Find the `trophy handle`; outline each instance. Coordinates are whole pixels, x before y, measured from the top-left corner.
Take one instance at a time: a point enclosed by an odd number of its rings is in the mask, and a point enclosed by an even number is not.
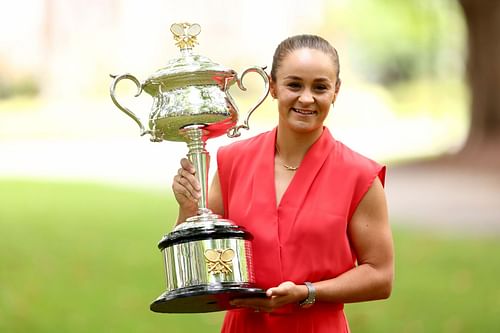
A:
[[[135,121],[139,125],[141,133],[139,134],[142,136],[146,134],[150,134],[152,131],[146,130],[139,118],[132,111],[126,107],[122,106],[117,100],[115,96],[115,89],[119,81],[123,79],[128,79],[134,82],[137,87],[137,91],[134,97],[138,97],[142,91],[142,86],[138,79],[134,76],[128,73],[117,76],[110,74],[110,76],[113,80],[110,86],[110,95],[113,102],[117,107]]]
[[[248,122],[250,117],[254,110],[260,106],[268,95],[269,93],[269,77],[265,71],[264,71],[266,67],[250,67],[243,72],[240,78],[237,78],[238,87],[245,92],[247,90],[242,81],[245,75],[250,72],[255,72],[259,74],[263,79],[265,84],[263,93],[254,106],[248,111],[243,124],[234,126],[229,129],[227,135],[231,138],[239,137],[241,135],[240,130],[242,128],[248,130],[249,128]],[[229,97],[229,94],[226,90],[226,93]]]

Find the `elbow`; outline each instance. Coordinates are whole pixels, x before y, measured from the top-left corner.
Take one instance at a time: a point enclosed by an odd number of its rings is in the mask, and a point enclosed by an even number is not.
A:
[[[393,272],[389,272],[391,273],[384,274],[384,276],[380,278],[379,284],[379,288],[378,299],[387,299],[391,296],[393,287]]]
[[[372,276],[371,287],[371,295],[370,300],[379,300],[388,299],[391,295],[393,287],[393,279],[394,273],[392,269],[385,269],[383,270],[379,270]]]
[[[392,279],[388,280],[381,284],[380,290],[379,299],[387,299],[391,296],[393,283]]]

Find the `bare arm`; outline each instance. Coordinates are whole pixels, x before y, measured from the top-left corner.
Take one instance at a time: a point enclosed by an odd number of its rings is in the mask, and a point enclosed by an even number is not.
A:
[[[377,178],[360,203],[349,224],[348,231],[353,248],[357,254],[358,265],[354,268],[333,279],[314,283],[317,290],[317,300],[345,303],[389,298],[391,292],[394,270],[394,263],[393,246],[391,230],[388,222],[387,205],[384,191],[380,180]]]
[[[348,231],[353,248],[356,252],[358,260],[358,265],[352,269],[334,278],[322,281],[311,281],[316,289],[316,300],[323,301],[341,303],[357,302],[387,298],[391,293],[393,277],[393,250],[391,230],[388,221],[387,207],[384,190],[379,179],[377,178],[358,206],[348,226]],[[288,281],[266,291],[269,298],[265,299],[259,299],[235,300],[233,304],[237,306],[249,307],[266,311],[271,311],[288,303],[299,302],[307,297],[307,288],[303,285],[297,285]]]

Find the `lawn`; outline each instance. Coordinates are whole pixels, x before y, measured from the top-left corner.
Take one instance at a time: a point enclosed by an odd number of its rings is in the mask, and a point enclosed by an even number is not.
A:
[[[19,181],[3,179],[0,183],[0,332],[135,332],[217,332],[223,313],[180,315],[155,314],[149,311],[149,303],[163,291],[164,281],[161,255],[155,244],[170,229],[176,215],[176,206],[167,188],[163,192],[95,184]],[[500,332],[500,288],[497,281],[500,274],[500,239],[492,236],[484,237],[447,236],[397,227],[394,232],[397,255],[395,288],[389,301],[347,305],[346,309],[353,332]]]

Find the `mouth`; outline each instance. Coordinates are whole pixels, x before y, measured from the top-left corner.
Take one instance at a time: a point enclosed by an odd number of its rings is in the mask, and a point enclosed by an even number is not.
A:
[[[317,113],[316,111],[303,109],[293,108],[291,110],[296,113],[303,115],[309,116],[312,115],[316,115]]]

